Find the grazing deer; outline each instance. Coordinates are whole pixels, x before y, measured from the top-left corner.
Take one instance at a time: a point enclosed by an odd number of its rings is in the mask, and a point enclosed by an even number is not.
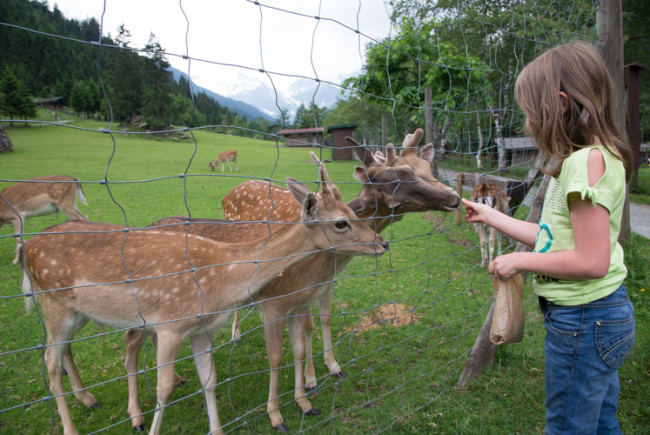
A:
[[[235,171],[238,171],[237,154],[237,150],[231,150],[229,151],[225,151],[220,153],[218,157],[215,161],[209,163],[209,165],[212,169],[213,172],[220,163],[221,165],[221,172],[224,172],[225,164],[227,164],[232,173],[232,168],[230,164],[231,161],[235,163]]]
[[[237,243],[224,243],[191,234],[154,229],[135,229],[123,228],[118,231],[105,231],[107,225],[87,222],[68,222],[52,227],[24,244],[23,286],[28,310],[34,303],[34,294],[39,298],[47,331],[48,343],[44,358],[65,434],[77,433],[66,402],[62,381],[63,367],[72,371],[73,387],[81,385],[70,349],[70,340],[90,319],[103,326],[140,329],[154,332],[157,339],[157,404],[149,434],[160,434],[163,415],[173,389],[175,360],[184,337],[190,339],[205,398],[210,433],[222,433],[217,411],[215,391],[216,379],[214,362],[211,355],[211,333],[226,323],[232,309],[248,301],[268,282],[290,266],[314,256],[320,250],[328,250],[341,255],[382,255],[387,249],[387,243],[371,229],[359,221],[352,210],[343,203],[338,188],[332,184],[324,166],[319,162],[322,190],[320,199],[303,184],[292,178],[287,179],[288,187],[295,200],[301,204],[301,222],[289,225],[260,223],[267,230],[261,238],[256,234]]]
[[[78,179],[68,176],[53,175],[33,178],[5,188],[0,192],[0,227],[7,223],[13,223],[17,244],[16,255],[11,264],[18,263],[22,230],[25,219],[36,216],[62,212],[70,219],[88,221],[87,217],[77,209],[75,202],[78,196],[82,204],[87,205]]]
[[[310,308],[315,301],[319,301],[323,335],[324,359],[330,373],[340,377],[344,376],[334,356],[330,329],[331,315],[331,283],[349,261],[351,257],[322,253],[314,258],[285,270],[283,275],[268,283],[255,298],[264,326],[265,338],[271,371],[267,410],[273,427],[283,432],[289,431],[279,409],[278,391],[279,369],[281,365],[284,319],[288,319],[295,366],[295,386],[294,397],[304,414],[319,414],[306,397],[305,382],[309,389],[315,388],[317,384],[312,357],[312,340],[313,324]],[[379,232],[402,218],[405,212],[433,210],[449,211],[457,209],[460,199],[455,191],[432,177],[430,163],[434,155],[433,145],[429,144],[418,151],[418,144],[424,132],[418,128],[415,133],[404,138],[402,155],[396,153],[392,144],[387,146],[385,157],[377,158],[351,138],[345,138],[364,164],[355,168],[354,177],[364,183],[361,193],[348,204],[363,221]],[[281,222],[292,222],[299,218],[299,210],[289,202],[290,198],[286,190],[263,181],[248,181],[231,190],[222,200],[225,215],[227,219],[245,221],[265,220]],[[235,340],[239,337],[237,312],[233,328]],[[302,377],[303,361],[306,361],[304,382]]]
[[[505,213],[508,211],[509,205],[508,198],[504,191],[495,184],[491,183],[482,183],[475,186],[471,195],[471,201],[488,205],[496,210]],[[498,249],[497,256],[501,255],[502,251],[501,241],[502,235],[494,228],[490,227],[489,232],[489,238],[487,232],[488,232],[487,225],[483,223],[475,223],[475,229],[479,236],[481,253],[481,267],[488,267],[494,257],[494,241],[497,240]]]

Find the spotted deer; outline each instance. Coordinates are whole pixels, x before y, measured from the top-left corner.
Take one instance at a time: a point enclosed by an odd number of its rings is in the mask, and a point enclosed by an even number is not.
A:
[[[70,219],[88,221],[87,217],[77,209],[75,202],[78,197],[82,204],[87,205],[79,180],[73,177],[57,175],[49,175],[30,179],[5,188],[0,193],[0,227],[8,223],[13,223],[17,244],[16,255],[11,264],[16,264],[18,261],[24,222],[28,218],[36,216],[62,212]]]
[[[156,406],[149,434],[160,434],[163,416],[174,386],[174,367],[180,344],[186,336],[190,340],[205,399],[210,433],[223,433],[217,411],[215,391],[216,379],[211,340],[212,332],[227,323],[231,310],[245,303],[270,281],[292,265],[308,260],[322,250],[341,255],[382,255],[387,249],[386,241],[357,219],[353,211],[342,202],[339,190],[331,181],[324,166],[319,162],[322,190],[319,198],[303,184],[292,178],[287,179],[288,189],[299,204],[301,220],[290,225],[263,223],[251,235],[236,243],[221,242],[195,235],[161,229],[111,228],[110,224],[73,221],[53,226],[24,244],[23,286],[28,310],[34,303],[34,295],[40,302],[49,340],[44,357],[52,394],[55,398],[65,434],[77,433],[67,405],[62,382],[63,367],[71,374],[71,383],[77,394],[83,396],[85,391],[72,358],[69,342],[90,319],[103,326],[151,331],[156,336],[157,381]]]
[[[278,393],[279,370],[282,359],[282,343],[284,320],[288,320],[295,365],[295,386],[294,397],[304,414],[319,414],[307,398],[305,387],[312,390],[317,384],[312,357],[312,339],[313,324],[310,308],[315,301],[319,302],[322,326],[325,363],[331,373],[340,377],[345,376],[334,356],[331,335],[331,289],[333,280],[349,261],[351,257],[322,253],[311,259],[284,271],[283,275],[268,283],[254,299],[263,321],[265,337],[271,371],[267,410],[273,427],[283,432],[289,431],[280,412]],[[454,190],[432,177],[430,162],[435,154],[431,144],[417,149],[423,134],[422,128],[405,137],[400,155],[390,143],[386,149],[386,155],[379,159],[351,138],[345,138],[364,165],[355,167],[354,177],[364,184],[360,194],[348,204],[365,223],[379,232],[401,219],[406,212],[433,210],[449,211],[456,210],[461,200]],[[232,220],[249,221],[267,220],[281,222],[293,222],[299,217],[298,210],[289,201],[288,191],[264,181],[248,181],[231,190],[222,200],[225,217]],[[234,339],[239,337],[237,312],[233,326]],[[304,361],[305,379],[302,374]]]
[[[509,207],[509,202],[507,196],[503,190],[493,183],[482,183],[475,186],[471,195],[471,201],[488,205],[492,208],[501,212],[506,213]],[[489,227],[483,223],[475,223],[475,229],[479,236],[481,255],[481,267],[488,267],[494,257],[494,243],[496,238],[498,247],[497,256],[502,254],[502,249],[501,240],[502,236],[495,228]]]
[[[217,166],[221,165],[221,172],[225,172],[224,171],[226,163],[232,173],[232,168],[230,164],[231,160],[235,165],[235,171],[238,171],[237,154],[237,150],[231,150],[225,151],[220,153],[218,157],[215,161],[208,163],[213,172]]]

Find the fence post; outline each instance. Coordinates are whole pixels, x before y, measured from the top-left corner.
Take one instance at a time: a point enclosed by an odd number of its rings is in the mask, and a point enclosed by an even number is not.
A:
[[[462,197],[462,190],[464,179],[464,173],[460,172],[461,173],[457,173],[456,184],[456,190],[459,196]],[[463,212],[461,208],[456,209],[456,224],[460,224],[462,221]]]
[[[624,78],[624,58],[622,12],[622,0],[601,0],[596,2],[597,6],[596,24],[597,28],[597,41],[596,45],[604,60],[613,82],[614,108],[614,118],[619,129],[623,134],[627,135],[626,120],[626,96]],[[624,246],[629,246],[631,236],[630,232],[629,185],[626,190],[626,195],[619,238],[619,242]]]

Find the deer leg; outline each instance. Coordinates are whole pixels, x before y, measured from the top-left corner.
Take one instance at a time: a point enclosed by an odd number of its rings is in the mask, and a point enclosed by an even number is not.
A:
[[[50,385],[51,395],[55,397],[57,407],[62,423],[64,435],[76,435],[78,432],[72,420],[65,396],[65,391],[63,387],[63,359],[68,347],[70,346],[68,334],[63,331],[57,334],[52,325],[48,325],[48,331],[50,334],[48,341],[48,346],[45,352],[44,358],[50,381]],[[62,328],[64,325],[55,325],[53,326]],[[47,320],[50,317],[44,316]]]
[[[124,338],[126,350],[125,366],[128,376],[128,405],[127,410],[131,420],[132,427],[139,432],[143,431],[145,427],[145,419],[140,407],[139,398],[137,376],[137,362],[139,353],[145,338],[145,332],[141,329],[126,330]]]
[[[191,340],[195,363],[202,387],[209,421],[209,433],[214,434],[223,434],[218,415],[215,389],[217,381],[216,373],[214,363],[212,356],[212,342],[209,333],[205,332],[192,337]]]
[[[240,328],[238,311],[236,309],[233,314],[233,322],[231,330],[231,339],[236,343],[240,343],[241,341],[241,332]]]
[[[164,411],[173,391],[174,385],[174,377],[175,363],[182,340],[182,336],[178,336],[171,331],[158,331],[157,362],[158,366],[157,371],[157,391],[156,396],[157,405],[150,430],[148,435],[159,435],[161,432],[161,428]]]
[[[478,232],[481,255],[481,267],[488,267],[488,258],[486,250],[486,237],[484,225],[480,223],[475,224],[477,234]]]
[[[100,406],[96,399],[85,387],[81,379],[76,366],[74,362],[71,349],[71,345],[68,345],[63,353],[63,366],[67,373],[75,396],[82,404],[89,408],[99,408]]]
[[[22,245],[21,239],[18,235],[16,238],[17,247],[16,245],[16,254],[14,259],[11,264],[17,264],[20,258],[20,249]],[[17,234],[16,235],[21,233],[21,222],[24,222],[24,218],[21,214],[20,218],[13,220],[14,230],[14,234]]]
[[[312,406],[307,397],[303,381],[303,364],[305,353],[305,340],[304,331],[306,322],[312,323],[310,308],[306,307],[295,311],[288,321],[295,366],[295,383],[294,398],[304,415],[319,415],[320,411]]]
[[[345,376],[334,356],[331,332],[331,284],[327,284],[327,289],[320,295],[319,302],[320,318],[323,336],[324,356],[325,363],[329,371],[329,373],[341,378]]]
[[[490,228],[489,235],[489,263],[493,262],[494,256],[494,244],[496,235],[496,231],[494,228]]]
[[[238,165],[237,160],[234,160],[235,166],[235,171],[238,171]]]
[[[309,316],[309,318],[305,320],[303,327],[304,331],[303,331],[305,347],[305,367],[304,371],[305,385],[306,390],[309,391],[314,390],[317,386],[317,382],[314,365],[313,356],[313,343],[312,341],[313,337],[314,323],[313,316]]]
[[[260,313],[264,326],[265,339],[270,368],[269,396],[267,406],[267,412],[269,416],[272,428],[285,433],[289,432],[289,428],[283,420],[280,410],[278,395],[279,372],[282,361],[282,343],[285,321],[285,317],[279,316],[271,320],[264,310],[263,303],[260,307]]]

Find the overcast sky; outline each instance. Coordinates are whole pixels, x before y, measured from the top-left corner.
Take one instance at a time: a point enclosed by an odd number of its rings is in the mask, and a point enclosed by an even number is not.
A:
[[[258,5],[246,0],[50,0],[50,7],[56,4],[65,17],[81,20],[94,16],[102,26],[104,36],[116,37],[119,25],[123,24],[132,34],[132,47],[143,47],[152,32],[167,53],[192,57],[191,62],[171,55],[167,58],[172,66],[190,75],[194,83],[224,95],[233,95],[235,90],[253,86],[260,80],[270,84],[269,77],[257,71],[261,68],[284,75],[300,75],[338,83],[344,78],[361,71],[366,45],[370,40],[365,35],[378,40],[389,36],[391,29],[387,6],[383,0],[260,0]],[[283,91],[294,79],[273,75],[274,85]],[[316,16],[324,18],[317,21]]]

